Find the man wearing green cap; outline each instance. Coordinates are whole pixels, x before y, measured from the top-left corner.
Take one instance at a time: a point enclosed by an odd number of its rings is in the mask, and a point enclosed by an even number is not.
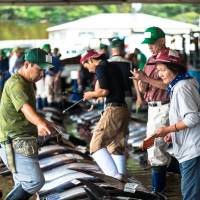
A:
[[[54,124],[41,117],[36,113],[35,106],[35,93],[33,85],[44,75],[44,69],[52,67],[51,62],[51,58],[44,50],[37,48],[28,50],[25,56],[25,61],[22,67],[18,71],[9,78],[5,85],[1,99],[0,110],[0,155],[3,161],[12,172],[15,185],[11,192],[5,198],[5,200],[26,200],[38,191],[40,190],[44,183],[44,178],[38,162],[38,157],[37,135],[42,136],[49,135],[53,130]]]
[[[99,46],[99,53],[102,54],[104,60],[105,58],[107,60],[109,57],[109,50],[108,45],[105,44],[101,42]]]
[[[167,85],[163,83],[163,82],[159,77],[158,72],[156,68],[156,64],[155,60],[158,53],[162,50],[166,48],[165,43],[165,34],[161,28],[152,26],[146,29],[144,34],[145,38],[142,44],[148,44],[149,48],[153,55],[149,58],[145,66],[143,71],[139,71],[135,69],[133,73],[133,78],[138,81],[138,85],[140,90],[144,95],[144,99],[148,104],[148,114],[147,133],[146,131],[147,136],[152,135],[157,128],[168,125],[169,121],[168,117],[169,107],[169,97],[166,90]],[[170,155],[166,152],[167,148],[167,145],[162,138],[157,138],[155,141],[154,146],[148,149],[148,159],[152,167],[152,191],[157,192],[163,192],[165,188],[166,182],[166,168],[169,163],[171,159]]]
[[[131,62],[124,58],[125,52],[125,50],[124,39],[121,39],[117,37],[113,37],[110,43],[111,53],[111,58],[107,60],[110,62],[113,62],[115,65],[119,67],[122,73],[125,87],[126,102],[128,106],[129,111],[131,111],[132,101],[132,88],[133,84],[134,84],[137,96],[137,102],[141,102],[141,97],[139,92],[138,87],[135,81],[132,82],[129,78],[131,75],[130,70],[133,70],[133,67]]]
[[[125,52],[125,50],[124,39],[121,39],[117,37],[115,37],[110,41],[111,53],[111,58],[107,60],[112,63],[115,67],[119,69],[122,75],[124,85],[125,95],[125,100],[127,104],[129,112],[130,113],[131,112],[132,100],[132,88],[133,84],[132,79],[131,81],[129,77],[131,76],[130,70],[132,70],[132,63],[127,60],[124,58]],[[114,155],[113,158],[116,164],[117,163],[122,169],[126,169],[126,160],[125,155]],[[137,85],[135,85],[135,80],[134,83],[136,90],[137,96],[138,98],[139,92]],[[125,174],[125,171],[122,171],[121,174]]]
[[[51,52],[51,45],[49,44],[44,44],[42,47],[42,49],[48,53],[49,55]]]
[[[60,81],[62,69],[60,58],[56,56],[53,56],[51,52],[51,48],[50,44],[44,44],[42,48],[42,49],[48,53],[48,55],[52,56],[52,65],[55,67],[47,70],[46,69],[45,76],[45,81],[44,79],[45,85],[45,94],[49,106],[58,106],[60,105],[61,95],[61,81]]]

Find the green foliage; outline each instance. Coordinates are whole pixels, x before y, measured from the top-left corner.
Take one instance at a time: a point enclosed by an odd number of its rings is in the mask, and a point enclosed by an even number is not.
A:
[[[198,24],[199,14],[193,11],[194,12],[188,12],[176,15],[174,18],[176,20],[183,21],[189,23]]]
[[[48,20],[49,24],[53,25],[78,19],[84,17],[101,13],[125,12],[130,12],[131,10],[131,5],[129,4],[123,4],[121,5],[107,5],[98,6],[94,5],[84,6],[57,6],[53,7],[51,6],[47,7],[41,6],[33,6],[29,7],[21,6],[8,6],[0,7],[0,20],[22,20],[28,22],[37,22],[41,20]]]
[[[71,21],[80,18],[101,13],[128,13],[132,12],[131,4],[124,4],[120,5],[102,5],[68,6],[51,6],[47,7],[41,6],[31,6],[27,7],[23,6],[4,6],[0,7],[0,20],[22,20],[26,22],[34,22],[36,23],[42,20],[48,20],[49,25],[53,25]],[[140,12],[152,15],[176,19],[193,23],[198,20],[197,19],[200,12],[200,6],[196,6],[199,4],[143,4],[142,8]],[[184,15],[184,13],[191,13],[189,14],[185,14],[186,18],[179,17],[179,15]]]
[[[0,40],[4,40],[23,39],[40,39],[38,38],[44,39],[48,38],[48,34],[46,31],[46,30],[48,26],[47,24],[33,24],[21,23],[14,21],[0,21],[0,27],[4,27],[5,28],[1,28]]]
[[[144,4],[140,12],[152,15],[168,18],[179,20],[185,22],[192,23],[196,23],[197,25],[198,18],[200,14],[200,6],[197,5],[199,4]]]
[[[1,30],[0,39],[12,39],[47,38],[46,28],[50,26],[68,22],[84,17],[101,13],[131,13],[132,9],[131,4],[123,4],[119,5],[102,5],[68,6],[16,6],[0,6],[0,24]],[[143,4],[142,8],[140,12],[148,14],[162,17],[169,18],[191,23],[197,24],[199,19],[200,11],[200,6],[197,4]]]

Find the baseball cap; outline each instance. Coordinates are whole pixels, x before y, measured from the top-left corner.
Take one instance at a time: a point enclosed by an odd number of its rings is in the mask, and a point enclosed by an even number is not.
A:
[[[111,39],[110,43],[110,47],[113,48],[120,48],[118,47],[123,48],[124,46],[124,39],[121,39],[117,37],[115,37]]]
[[[82,54],[80,59],[80,63],[83,64],[87,61],[92,58],[97,58],[101,56],[102,54],[99,53],[93,49],[88,49],[90,50],[87,50]]]
[[[109,46],[103,43],[100,43],[100,44],[99,48],[102,49],[107,49],[108,47]]]
[[[25,54],[25,61],[28,61],[34,64],[36,64],[40,66],[40,68],[44,69],[48,69],[54,67],[52,64],[52,57],[49,55],[43,50],[39,48],[32,48],[34,49],[29,49]]]
[[[176,65],[183,65],[182,59],[179,53],[180,52],[178,52],[174,50],[172,50],[168,48],[161,50],[159,54],[157,55],[156,59],[156,63],[172,63]]]
[[[152,26],[154,27],[150,27],[145,30],[144,35],[145,38],[142,43],[145,44],[154,44],[156,41],[157,40],[160,38],[165,38],[165,34],[163,30],[158,27]]]
[[[44,44],[42,47],[42,49],[46,51],[50,51],[51,49],[51,45],[49,44]]]

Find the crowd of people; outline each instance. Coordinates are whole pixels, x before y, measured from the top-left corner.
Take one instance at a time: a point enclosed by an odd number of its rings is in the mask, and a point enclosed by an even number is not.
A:
[[[133,92],[136,96],[136,106],[139,107],[145,102],[148,106],[147,136],[156,135],[154,145],[148,149],[148,160],[151,166],[152,191],[164,193],[166,186],[166,175],[167,169],[173,157],[166,151],[170,142],[173,146],[173,154],[179,163],[181,175],[181,189],[184,200],[198,200],[200,195],[200,175],[199,171],[200,163],[200,150],[199,121],[200,99],[198,82],[188,74],[186,66],[179,53],[166,47],[165,34],[161,28],[152,26],[145,30],[143,44],[147,44],[152,54],[148,61],[142,52],[137,48],[130,54],[126,55],[124,40],[117,37],[112,38],[109,46],[101,43],[99,51],[88,49],[81,56],[77,83],[83,95],[84,101],[92,99],[104,99],[105,107],[100,119],[93,131],[92,137],[89,148],[92,157],[105,174],[124,181],[126,176],[126,157],[125,153],[127,144],[129,116],[132,108],[133,100]],[[13,190],[7,195],[6,200],[19,200],[27,199],[40,189],[44,183],[44,179],[38,164],[36,139],[37,135],[44,136],[50,134],[55,125],[39,116],[36,111],[36,101],[41,103],[37,108],[41,108],[46,105],[54,106],[61,101],[61,90],[60,81],[62,68],[59,51],[56,47],[52,53],[50,44],[46,44],[41,48],[30,49],[25,52],[18,48],[14,49],[8,58],[4,51],[0,51],[0,78],[2,96],[0,106],[0,155],[5,164],[11,169],[15,183]],[[14,144],[15,170],[8,163],[6,147],[10,141]],[[23,141],[27,147],[33,147],[28,156],[26,148],[18,148]],[[87,87],[91,85],[93,89],[88,92]]]
[[[49,44],[45,44],[40,48],[46,51],[52,58],[52,62],[54,67],[53,69],[46,69],[43,78],[39,81],[37,82],[35,86],[36,88],[37,108],[41,108],[46,105],[55,105],[55,104],[60,102],[61,91],[60,88],[60,76],[62,71],[62,67],[63,67],[60,62],[60,57],[61,55],[58,48],[54,48],[52,52],[51,51],[51,47]],[[24,57],[27,50],[27,49],[16,47],[9,51],[7,50],[1,49],[0,52],[0,94],[2,93],[6,80],[12,75],[14,74],[20,69],[24,62]]]
[[[199,182],[199,160],[200,156],[199,127],[199,113],[200,107],[199,102],[199,86],[196,80],[188,74],[186,64],[179,53],[166,47],[165,34],[159,27],[150,27],[145,30],[145,36],[143,44],[147,44],[152,55],[145,64],[131,68],[137,97],[137,101],[140,105],[143,99],[148,105],[147,137],[155,134],[154,145],[148,149],[148,158],[152,171],[152,191],[164,193],[166,186],[166,172],[168,167],[174,158],[166,151],[170,142],[173,146],[173,154],[179,163],[179,168],[181,175],[181,187],[182,195],[184,200],[198,200],[200,191]],[[102,58],[106,57],[91,49],[81,56],[81,62],[86,69],[96,74],[97,80],[95,90],[84,93],[84,100],[102,97],[106,97],[105,108],[104,112],[94,130],[90,146],[90,151],[94,159],[105,174],[109,175],[122,180],[126,173],[125,160],[125,155],[126,137],[128,133],[127,127],[128,115],[128,102],[125,98],[130,85],[126,73],[132,65],[126,66],[122,49],[123,45],[114,38],[111,42],[112,56],[106,61]],[[137,59],[137,56],[132,55],[129,60]],[[120,72],[122,80],[120,80]]]

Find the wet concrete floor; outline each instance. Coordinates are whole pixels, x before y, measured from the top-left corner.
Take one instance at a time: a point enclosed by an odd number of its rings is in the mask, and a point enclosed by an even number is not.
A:
[[[139,161],[136,161],[131,158],[131,159],[128,160],[128,171],[129,175],[134,177],[141,182],[150,190],[151,190],[151,172],[149,167],[146,169],[141,168],[141,167],[138,162]],[[167,185],[165,195],[167,196],[168,200],[181,200],[182,198],[180,188],[180,175],[172,173],[167,173]]]

